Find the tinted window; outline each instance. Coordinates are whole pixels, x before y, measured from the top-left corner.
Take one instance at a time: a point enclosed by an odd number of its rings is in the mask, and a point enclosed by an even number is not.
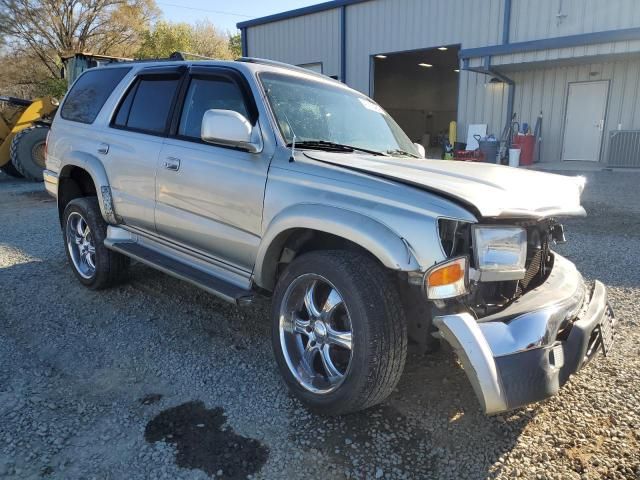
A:
[[[210,109],[222,109],[235,111],[248,118],[247,110],[242,92],[237,84],[228,79],[220,78],[192,78],[185,99],[178,131],[178,135],[195,138],[201,138],[201,124],[205,112]]]
[[[114,120],[114,125],[125,128],[152,133],[161,133],[165,131],[172,102],[179,84],[179,76],[148,76],[139,79],[134,87],[130,89],[120,106]]]
[[[129,72],[130,68],[113,68],[90,70],[80,76],[68,93],[61,109],[61,116],[63,119],[85,123],[92,123],[95,119],[113,90],[127,73]]]

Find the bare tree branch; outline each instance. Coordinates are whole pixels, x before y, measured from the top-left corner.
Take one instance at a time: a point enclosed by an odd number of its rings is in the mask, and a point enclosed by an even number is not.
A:
[[[31,51],[54,77],[58,75],[61,57],[78,52],[89,52],[103,54],[116,54],[120,56],[132,56],[140,47],[143,32],[147,30],[159,13],[154,0],[0,0],[0,33],[5,40],[15,42],[18,47]]]

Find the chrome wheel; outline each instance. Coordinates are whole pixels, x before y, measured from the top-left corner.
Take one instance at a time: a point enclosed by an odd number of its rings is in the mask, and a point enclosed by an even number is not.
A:
[[[279,332],[281,348],[289,369],[299,384],[309,391],[318,394],[325,394],[333,391],[340,386],[348,374],[352,358],[353,344],[352,325],[346,304],[337,289],[324,277],[314,274],[306,274],[296,278],[287,288],[280,307],[279,324]]]
[[[93,277],[96,269],[95,248],[92,235],[86,220],[78,212],[73,212],[67,217],[66,232],[67,246],[71,259],[76,270],[83,278],[88,279]]]

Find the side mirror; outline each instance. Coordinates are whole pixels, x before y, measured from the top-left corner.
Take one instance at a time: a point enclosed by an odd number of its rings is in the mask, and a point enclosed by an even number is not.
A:
[[[261,141],[255,139],[253,129],[249,121],[242,115],[234,111],[218,109],[210,109],[205,112],[203,118],[201,126],[201,139],[208,143],[216,144],[239,148],[254,153],[261,151],[262,147]]]
[[[426,152],[424,146],[419,143],[414,143],[414,145],[419,154],[421,158],[425,158],[426,156]]]

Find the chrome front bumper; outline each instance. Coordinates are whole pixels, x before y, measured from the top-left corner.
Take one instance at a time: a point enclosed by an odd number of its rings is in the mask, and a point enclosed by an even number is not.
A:
[[[545,283],[523,295],[519,300],[497,314],[477,320],[469,313],[439,316],[433,319],[442,336],[455,350],[486,413],[493,414],[513,409],[548,397],[556,393],[569,376],[578,370],[597,353],[597,335],[593,334],[605,315],[610,315],[605,285],[597,281],[589,297],[582,277],[573,264],[555,253],[553,269]]]

